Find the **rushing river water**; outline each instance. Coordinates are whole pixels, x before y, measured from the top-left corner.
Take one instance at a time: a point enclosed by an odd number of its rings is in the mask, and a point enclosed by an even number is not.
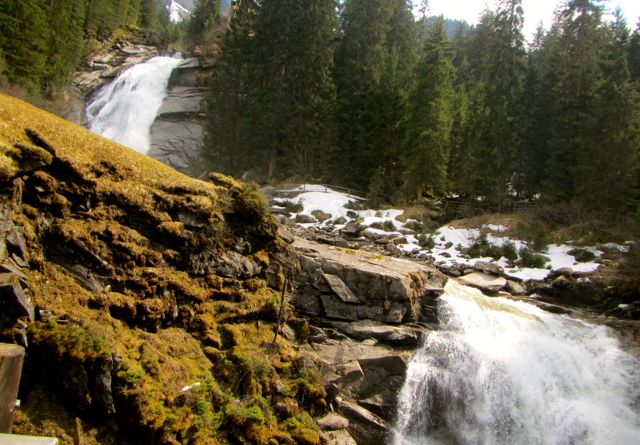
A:
[[[150,144],[150,129],[166,94],[167,84],[172,71],[182,60],[178,58],[164,57],[155,57],[145,63],[136,65],[121,73],[118,78],[101,89],[86,109],[88,126],[92,131],[143,153],[148,151]]]
[[[632,445],[640,443],[640,370],[638,360],[623,351],[618,341],[608,328],[545,312],[527,303],[483,296],[480,292],[450,281],[439,303],[440,330],[429,335],[409,366],[407,377],[400,396],[394,445],[442,444],[507,445],[574,445],[583,444],[606,445]]]

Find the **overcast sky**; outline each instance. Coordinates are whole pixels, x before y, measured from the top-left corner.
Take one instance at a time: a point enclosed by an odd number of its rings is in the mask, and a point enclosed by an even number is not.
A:
[[[486,5],[494,7],[494,0],[429,0],[430,10],[430,15],[443,15],[448,18],[462,19],[472,24],[476,24],[480,14]],[[527,38],[536,30],[538,23],[542,21],[547,29],[553,20],[553,13],[557,5],[561,3],[561,0],[522,0],[525,17],[524,33]],[[625,16],[630,27],[634,29],[639,20],[640,14],[640,0],[611,0],[606,3],[609,10],[613,10],[616,6],[620,6]]]

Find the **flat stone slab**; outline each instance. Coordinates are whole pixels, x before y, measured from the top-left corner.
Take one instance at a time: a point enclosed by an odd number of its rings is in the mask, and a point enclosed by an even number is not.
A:
[[[56,438],[46,437],[28,436],[8,434],[0,434],[0,445],[58,445],[58,439]]]
[[[331,288],[341,300],[345,303],[353,303],[357,304],[361,302],[338,276],[330,274],[323,274],[325,279]]]
[[[507,284],[506,278],[486,274],[479,272],[474,272],[456,279],[462,284],[477,288],[484,291],[491,292],[497,292],[505,288]]]
[[[322,430],[343,430],[349,428],[349,420],[342,416],[338,414],[334,413],[330,413],[317,421],[318,424]]]

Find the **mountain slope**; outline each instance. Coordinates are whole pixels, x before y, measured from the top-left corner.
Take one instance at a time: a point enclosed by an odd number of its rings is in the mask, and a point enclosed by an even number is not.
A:
[[[319,435],[307,410],[324,406],[324,392],[308,369],[303,369],[292,343],[280,338],[273,344],[278,305],[275,287],[281,287],[283,265],[279,261],[285,252],[275,227],[256,193],[228,178],[213,174],[211,183],[190,179],[159,163],[18,100],[0,94],[0,221],[1,233],[0,266],[5,272],[1,340],[29,343],[22,391],[23,411],[18,416],[14,432],[47,433],[61,437],[61,444],[74,443],[74,416],[80,416],[85,432],[99,426],[101,435],[84,434],[83,443],[122,443],[123,433],[127,443],[266,443],[273,438],[280,443],[319,443]],[[52,402],[63,393],[65,405]]]

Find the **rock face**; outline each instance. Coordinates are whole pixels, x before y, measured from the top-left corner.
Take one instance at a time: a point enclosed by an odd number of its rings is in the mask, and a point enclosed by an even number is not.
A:
[[[362,342],[346,339],[328,339],[303,346],[301,352],[318,366],[322,374],[332,405],[342,416],[333,416],[318,423],[326,430],[347,429],[350,435],[360,444],[381,445],[388,443],[392,423],[394,419],[397,402],[397,393],[403,382],[408,362],[412,354],[410,350],[401,350],[368,341]],[[341,433],[335,437],[344,437]]]
[[[350,321],[371,320],[383,323],[402,323],[435,320],[435,300],[443,291],[445,276],[435,269],[406,260],[319,244],[303,239],[296,239],[293,245],[300,258],[302,272],[298,277],[298,290],[292,301],[298,310],[313,316]]]
[[[213,174],[205,181],[191,179],[158,162],[9,96],[0,95],[0,342],[28,341],[21,410],[17,415],[14,433],[34,433],[44,421],[64,443],[72,443],[75,435],[91,429],[91,420],[101,425],[104,443],[208,444],[251,443],[300,443],[320,445],[320,431],[308,413],[321,417],[326,414],[326,391],[289,339],[291,332],[273,339],[280,313],[274,299],[288,270],[284,261],[289,253],[258,194],[229,178]],[[75,415],[87,428],[73,429]],[[52,393],[60,395],[66,406],[57,406]],[[87,435],[79,438],[84,443],[98,443]]]
[[[186,59],[175,68],[170,78],[166,96],[151,129],[151,146],[148,154],[186,174],[193,176],[198,176],[203,172],[200,160],[200,151],[203,141],[203,129],[202,125],[203,115],[201,107],[205,89],[200,86],[199,75],[203,71],[197,58]]]

